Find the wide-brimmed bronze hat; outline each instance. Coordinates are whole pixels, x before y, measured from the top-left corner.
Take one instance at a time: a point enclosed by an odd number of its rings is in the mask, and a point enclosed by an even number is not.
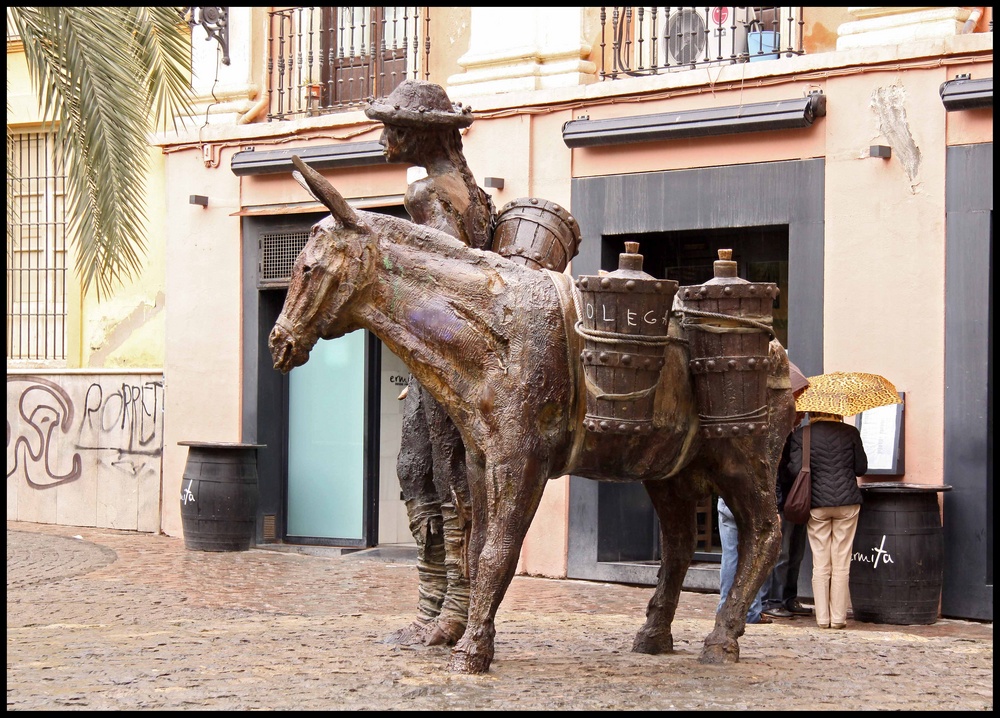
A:
[[[852,416],[877,407],[902,403],[893,384],[881,375],[857,372],[832,372],[807,378],[810,384],[796,400],[796,410],[800,412],[818,412],[848,416]]]
[[[469,126],[474,120],[470,107],[452,103],[442,87],[434,83],[420,80],[405,80],[385,98],[372,101],[365,110],[367,116],[387,124],[415,127],[445,128],[450,127],[461,128]]]

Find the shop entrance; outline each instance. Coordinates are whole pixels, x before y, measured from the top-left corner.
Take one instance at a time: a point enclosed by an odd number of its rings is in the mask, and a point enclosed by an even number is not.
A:
[[[333,340],[318,340],[307,363],[283,375],[272,368],[267,338],[283,306],[292,265],[307,238],[311,225],[325,214],[311,214],[244,217],[244,264],[246,280],[244,302],[244,435],[266,446],[258,451],[259,495],[256,542],[366,548],[380,544],[408,544],[412,541],[395,471],[402,427],[401,404],[396,398],[409,377],[405,366],[373,334],[361,329]],[[387,207],[374,210],[405,217],[403,207]]]

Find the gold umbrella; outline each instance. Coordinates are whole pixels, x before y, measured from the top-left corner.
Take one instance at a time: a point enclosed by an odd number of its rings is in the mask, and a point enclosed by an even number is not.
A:
[[[893,384],[880,375],[860,372],[833,372],[808,378],[809,386],[796,400],[796,410],[800,412],[820,412],[851,416],[876,407],[902,403]]]

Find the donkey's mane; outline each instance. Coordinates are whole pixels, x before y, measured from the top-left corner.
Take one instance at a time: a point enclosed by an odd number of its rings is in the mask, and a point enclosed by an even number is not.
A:
[[[446,232],[424,225],[419,225],[408,220],[390,215],[365,211],[357,211],[358,215],[370,226],[381,241],[390,241],[433,253],[439,256],[452,259],[460,259],[473,263],[483,260],[493,266],[498,261],[506,265],[527,269],[518,265],[495,253],[471,248]]]

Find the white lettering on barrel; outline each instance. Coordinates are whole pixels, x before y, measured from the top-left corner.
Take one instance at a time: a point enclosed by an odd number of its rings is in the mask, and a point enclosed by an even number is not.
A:
[[[656,318],[650,319],[650,315],[654,315],[654,310],[650,310],[644,315],[643,320],[648,324],[657,324]]]
[[[588,320],[589,319],[593,319],[594,317],[594,307],[592,304],[588,303],[586,306],[586,311]]]
[[[193,483],[193,479],[190,479],[186,488],[185,486],[182,491],[182,504],[187,505],[188,502],[195,502],[195,497],[191,491],[191,487]]]
[[[635,317],[635,312],[629,308],[627,311],[627,324],[630,326],[636,326]]]
[[[870,556],[859,552],[853,552],[852,560],[864,563],[872,563],[876,569],[880,562],[883,564],[890,564],[894,563],[890,553],[884,549],[886,538],[883,534],[880,547],[872,547]]]
[[[602,304],[602,309],[604,316],[603,321],[608,322],[614,322],[614,318],[613,316],[609,318],[607,315],[607,311],[606,307],[607,306]]]

